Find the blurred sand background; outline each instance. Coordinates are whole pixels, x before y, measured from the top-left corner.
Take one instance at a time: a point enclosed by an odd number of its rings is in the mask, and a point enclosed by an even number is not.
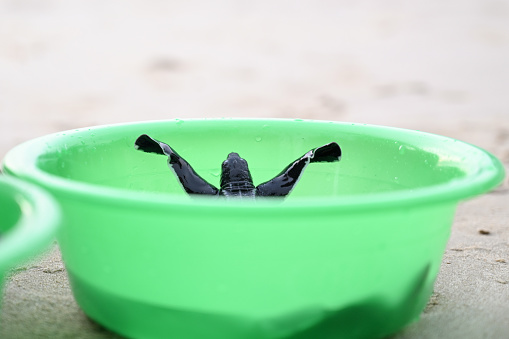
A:
[[[47,133],[99,124],[158,119],[210,117],[265,117],[319,119],[388,125],[442,134],[478,145],[494,153],[509,167],[509,0],[432,0],[424,1],[378,0],[252,1],[236,0],[198,1],[126,0],[122,1],[0,0],[0,158],[16,144]],[[433,296],[420,321],[397,334],[394,338],[509,338],[509,185],[507,181],[493,193],[460,204]],[[47,255],[14,271],[5,289],[0,338],[119,338],[87,319],[74,302],[56,245]]]

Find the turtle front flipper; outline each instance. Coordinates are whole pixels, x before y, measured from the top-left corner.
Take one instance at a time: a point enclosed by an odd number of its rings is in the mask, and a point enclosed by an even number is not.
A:
[[[194,194],[217,195],[219,190],[198,175],[188,162],[184,159],[167,144],[154,139],[143,133],[135,142],[135,148],[148,153],[153,153],[168,156],[168,164],[179,180],[184,190],[189,194]]]
[[[304,170],[309,163],[322,162],[335,162],[341,160],[341,149],[336,142],[333,142],[311,150],[285,168],[282,172],[272,179],[257,186],[257,196],[285,196],[289,194],[298,182]]]

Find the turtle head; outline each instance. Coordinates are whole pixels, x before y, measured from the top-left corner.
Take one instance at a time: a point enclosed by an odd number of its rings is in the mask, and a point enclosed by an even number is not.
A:
[[[222,163],[221,188],[230,183],[237,182],[248,182],[252,184],[253,181],[249,170],[248,165],[246,160],[240,157],[238,153],[231,152],[228,156],[226,160]]]

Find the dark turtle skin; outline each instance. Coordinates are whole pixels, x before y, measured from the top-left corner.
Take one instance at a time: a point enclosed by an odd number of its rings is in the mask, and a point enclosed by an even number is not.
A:
[[[238,153],[229,153],[226,160],[222,164],[222,168],[220,184],[220,190],[198,175],[189,163],[167,144],[143,134],[135,142],[135,149],[146,152],[168,156],[168,165],[175,173],[185,191],[189,194],[216,195],[234,198],[276,197],[283,197],[289,194],[297,183],[308,164],[322,162],[338,162],[341,158],[341,149],[335,141],[309,151],[286,167],[276,176],[268,181],[255,186],[246,160],[240,157]]]

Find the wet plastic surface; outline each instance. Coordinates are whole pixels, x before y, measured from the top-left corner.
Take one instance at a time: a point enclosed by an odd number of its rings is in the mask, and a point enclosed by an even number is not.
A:
[[[419,132],[374,126],[323,122],[272,120],[231,120],[227,119],[141,123],[77,130],[34,140],[11,151],[5,161],[5,171],[48,188],[61,201],[67,220],[58,238],[76,299],[88,315],[105,326],[130,337],[154,338],[169,334],[182,338],[195,338],[197,328],[224,338],[326,338],[336,336],[348,338],[379,337],[393,332],[417,318],[430,295],[458,201],[489,191],[503,179],[503,171],[499,162],[483,150],[455,140]],[[336,141],[343,150],[342,162],[309,167],[291,196],[284,201],[226,201],[210,198],[197,199],[186,196],[164,162],[158,157],[149,158],[131,147],[137,136],[144,133],[170,141],[205,179],[218,181],[217,164],[232,150],[248,158],[255,185],[268,179],[284,165],[315,145]]]

